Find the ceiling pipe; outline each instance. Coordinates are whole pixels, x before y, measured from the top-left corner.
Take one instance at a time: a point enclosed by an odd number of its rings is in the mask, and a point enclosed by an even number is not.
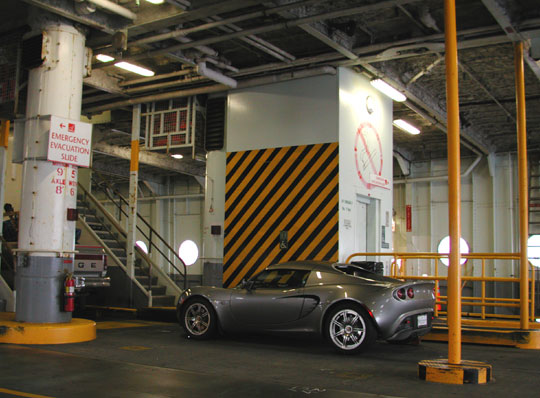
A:
[[[83,110],[83,114],[99,113],[105,111],[134,105],[142,103],[158,101],[184,97],[188,96],[221,92],[230,90],[229,86],[222,84],[209,86],[173,91],[165,93],[151,95],[119,101],[88,108]],[[331,67],[325,66],[280,74],[251,79],[238,82],[237,88],[241,89],[261,85],[289,80],[326,74],[336,75],[336,69]]]
[[[121,87],[144,83],[149,82],[153,82],[153,81],[166,79],[172,77],[180,76],[189,74],[195,72],[191,69],[183,69],[178,71],[164,74],[155,75],[151,77],[146,77],[129,80],[121,82],[117,84]]]
[[[197,71],[200,75],[208,78],[218,83],[224,84],[232,88],[237,88],[237,81],[215,70],[211,69],[206,66],[206,62],[199,62],[197,65]]]
[[[194,76],[167,82],[153,84],[136,87],[126,89],[123,91],[127,94],[130,94],[166,88],[183,85],[190,83],[200,82],[198,81],[206,80],[206,77],[202,76]]]
[[[101,8],[109,11],[131,20],[133,21],[137,18],[136,14],[126,8],[119,5],[108,0],[86,0],[91,3],[92,3]]]
[[[421,182],[425,182],[442,181],[448,179],[448,174],[443,176],[439,176],[421,177],[414,178],[394,179],[393,183],[394,185],[399,184],[412,183]],[[482,160],[483,156],[482,155],[478,155],[468,168],[462,173],[460,177],[464,178],[470,175],[473,170],[477,167],[478,163]]]

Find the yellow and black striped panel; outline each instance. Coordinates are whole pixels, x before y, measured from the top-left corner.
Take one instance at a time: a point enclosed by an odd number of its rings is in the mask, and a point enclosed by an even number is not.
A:
[[[227,153],[224,243],[224,269],[223,282],[225,287],[234,287],[244,278],[249,277],[269,265],[292,260],[319,260],[338,261],[338,143],[278,148]],[[279,237],[280,231],[288,231],[288,249],[280,249]]]

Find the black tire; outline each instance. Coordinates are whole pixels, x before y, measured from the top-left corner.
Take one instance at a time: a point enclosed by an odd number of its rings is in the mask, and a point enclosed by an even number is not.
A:
[[[195,298],[190,300],[185,304],[180,317],[180,323],[186,333],[188,338],[203,340],[208,339],[214,336],[217,329],[217,316],[211,304],[206,300],[202,298]]]
[[[361,306],[353,303],[344,303],[338,305],[331,310],[326,318],[324,326],[325,330],[325,334],[330,344],[339,352],[343,354],[356,354],[365,350],[371,346],[375,341],[377,336],[376,330],[369,316]]]

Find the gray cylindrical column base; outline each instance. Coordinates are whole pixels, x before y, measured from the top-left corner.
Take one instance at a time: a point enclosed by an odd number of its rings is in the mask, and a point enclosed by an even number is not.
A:
[[[70,322],[72,318],[71,312],[63,312],[63,304],[64,282],[66,273],[73,273],[73,260],[64,258],[36,256],[30,256],[20,253],[18,257],[15,277],[16,297],[16,313],[15,320],[20,322],[43,323],[55,323]]]

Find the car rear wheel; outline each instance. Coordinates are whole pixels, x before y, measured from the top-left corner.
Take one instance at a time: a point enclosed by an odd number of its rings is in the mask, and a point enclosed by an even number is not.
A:
[[[192,338],[201,340],[210,338],[214,335],[217,327],[217,317],[213,308],[207,300],[197,298],[189,301],[186,305],[181,318],[183,326],[188,336]]]
[[[357,305],[347,303],[339,305],[333,309],[331,311],[327,318],[325,326],[328,339],[331,344],[338,352],[348,354],[354,354],[363,351],[373,344],[376,338],[376,332],[371,320],[363,309]]]

